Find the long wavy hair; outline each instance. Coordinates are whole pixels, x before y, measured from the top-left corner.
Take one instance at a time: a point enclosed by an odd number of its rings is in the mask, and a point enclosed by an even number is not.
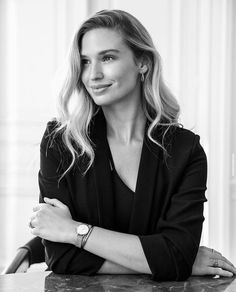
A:
[[[85,172],[86,173],[93,163],[95,154],[89,134],[89,127],[92,119],[98,110],[98,106],[93,101],[86,90],[81,80],[82,68],[80,54],[82,38],[89,30],[100,28],[106,28],[114,30],[120,33],[123,38],[124,42],[132,51],[136,60],[142,57],[146,60],[148,68],[141,86],[142,90],[142,104],[144,113],[149,123],[147,134],[149,139],[166,151],[162,143],[158,143],[154,138],[152,134],[157,125],[167,125],[164,136],[171,125],[179,126],[178,120],[180,108],[177,101],[163,81],[160,55],[157,51],[150,35],[143,25],[133,15],[121,10],[103,10],[98,12],[83,23],[75,35],[72,44],[69,54],[69,65],[66,79],[62,88],[59,94],[58,105],[59,114],[58,119],[58,125],[55,134],[61,131],[63,142],[71,154],[72,158],[69,166],[64,173],[63,176],[71,169],[77,159],[87,154],[88,162]]]

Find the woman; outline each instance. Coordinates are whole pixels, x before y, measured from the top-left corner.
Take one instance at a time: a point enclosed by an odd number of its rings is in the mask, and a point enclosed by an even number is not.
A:
[[[235,271],[233,265],[218,253],[213,254],[206,249],[201,249],[197,257],[203,222],[203,205],[205,198],[207,167],[206,156],[199,142],[199,136],[181,127],[178,122],[179,107],[175,99],[162,81],[160,58],[147,31],[138,20],[126,12],[117,10],[104,10],[85,21],[76,34],[72,46],[68,76],[60,95],[59,116],[57,120],[49,122],[41,143],[41,163],[39,175],[40,203],[34,210],[30,225],[32,234],[42,237],[46,252],[46,263],[55,273],[86,274],[91,275],[95,273],[120,273],[124,274],[141,273],[151,274],[155,280],[183,280],[194,274],[210,273],[231,276]],[[211,269],[205,261],[206,250]]]

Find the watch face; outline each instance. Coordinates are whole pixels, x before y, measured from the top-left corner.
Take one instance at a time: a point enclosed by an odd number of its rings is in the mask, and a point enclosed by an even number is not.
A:
[[[83,224],[82,224],[78,226],[77,229],[77,233],[80,235],[86,235],[88,233],[89,229],[89,227],[87,225]]]

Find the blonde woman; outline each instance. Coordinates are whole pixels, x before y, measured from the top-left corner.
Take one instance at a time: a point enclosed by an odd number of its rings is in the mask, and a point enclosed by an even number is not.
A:
[[[218,253],[206,248],[199,248],[203,219],[203,205],[206,200],[205,196],[207,173],[207,163],[204,151],[199,142],[199,136],[184,128],[178,123],[179,105],[163,82],[160,57],[148,32],[136,18],[126,12],[118,10],[105,10],[97,13],[82,24],[75,36],[70,55],[70,65],[67,78],[59,96],[59,115],[57,119],[49,122],[41,143],[41,162],[39,174],[40,204],[35,207],[30,224],[32,234],[42,237],[46,252],[46,263],[51,270],[57,273],[80,274],[91,275],[96,274],[136,274],[141,273],[150,274],[154,280],[186,280],[190,275],[213,274],[232,276],[236,271],[232,264]]]

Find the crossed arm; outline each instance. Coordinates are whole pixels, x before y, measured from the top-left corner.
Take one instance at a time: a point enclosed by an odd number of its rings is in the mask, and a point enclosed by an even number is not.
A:
[[[97,227],[94,228],[84,248],[87,251],[105,259],[98,272],[102,274],[134,274],[141,273],[152,274],[148,264],[139,239],[137,236],[128,234],[121,233]],[[42,203],[33,208],[34,213],[31,218],[32,227],[31,233],[44,239],[55,242],[75,244],[76,236],[75,228],[79,223],[73,220],[72,219],[68,207],[56,199],[45,198],[45,203]],[[229,261],[219,253],[210,249],[205,247],[200,247],[192,270],[192,275],[217,275],[229,277],[236,273],[236,270],[232,263]],[[218,267],[214,267],[214,263],[217,258],[218,263]]]
[[[99,273],[142,273],[151,274],[151,271],[149,267],[138,236],[108,230],[95,226],[84,248],[86,250],[91,253],[95,254],[100,257],[106,259],[98,272]],[[75,232],[78,222],[72,220],[70,212],[66,205],[65,205],[56,199],[45,198],[45,204],[40,204],[35,207],[33,216],[31,218],[32,226],[35,226],[31,230],[32,234],[43,238],[50,241],[67,243],[75,245],[76,241],[76,232]]]

